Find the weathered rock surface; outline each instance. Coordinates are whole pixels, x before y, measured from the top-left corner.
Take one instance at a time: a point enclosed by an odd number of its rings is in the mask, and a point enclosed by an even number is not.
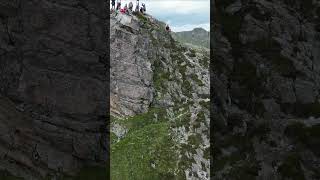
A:
[[[279,1],[271,0],[254,1],[236,0],[227,1],[215,0],[215,17],[213,51],[213,61],[211,81],[214,99],[211,108],[213,113],[214,125],[213,139],[214,143],[213,167],[214,171],[212,179],[267,179],[302,179],[311,180],[320,178],[319,168],[320,160],[318,150],[320,145],[319,140],[320,114],[319,91],[320,34],[319,29],[320,16],[319,2],[310,0],[306,1],[294,0],[290,1],[284,0]]]
[[[0,1],[0,133],[0,169],[8,171],[14,175],[28,179],[41,179],[49,176],[53,178],[62,174],[75,175],[83,166],[104,166],[107,160],[106,113],[108,108],[107,99],[107,49],[105,27],[105,1],[58,1],[44,0],[22,1]]]
[[[110,97],[111,103],[111,113],[121,116],[131,116],[140,113],[145,113],[153,100],[153,90],[151,86],[153,74],[151,67],[151,60],[148,59],[147,55],[150,42],[144,39],[142,34],[137,34],[132,31],[137,32],[140,27],[138,19],[134,16],[125,16],[112,14],[110,21],[110,41],[111,53],[110,51],[111,59],[111,86],[110,84],[111,93]]]

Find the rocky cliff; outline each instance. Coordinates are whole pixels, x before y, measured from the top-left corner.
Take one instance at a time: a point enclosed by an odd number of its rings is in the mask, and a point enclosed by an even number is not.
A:
[[[2,0],[0,4],[0,169],[0,173],[5,172],[26,179],[55,179],[62,176],[76,176],[82,168],[94,166],[99,167],[105,167],[107,159],[107,141],[106,122],[108,106],[107,101],[107,49],[105,27],[105,1],[60,1],[42,0],[22,1],[18,0],[10,1]],[[105,168],[100,168],[105,175]]]
[[[111,126],[111,179],[116,180],[137,179],[209,179],[209,99],[209,51],[198,51],[185,47],[174,40],[169,32],[165,32],[165,24],[148,15],[128,15],[112,13],[110,20],[111,70],[111,113],[112,117]]]
[[[320,94],[320,31],[319,27],[320,17],[319,2],[310,0],[305,1],[293,0],[263,0],[259,1],[249,0],[231,0],[227,1],[218,0],[214,1],[214,24],[213,61],[211,79],[211,84],[213,92],[212,106],[214,129],[212,136],[214,140],[213,169],[212,179],[255,179],[260,180],[281,179],[314,180],[320,178],[319,170],[320,166],[319,148],[320,144]]]

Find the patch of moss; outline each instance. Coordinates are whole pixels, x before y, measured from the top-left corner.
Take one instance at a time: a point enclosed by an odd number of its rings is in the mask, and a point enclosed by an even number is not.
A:
[[[188,97],[192,97],[192,93],[193,91],[191,83],[189,81],[185,80],[184,82],[183,80],[182,86],[181,84],[183,94],[187,96]]]
[[[188,139],[188,144],[192,145],[193,146],[197,147],[201,144],[202,140],[202,139],[200,134],[193,134],[189,136]]]
[[[153,81],[155,89],[161,92],[165,93],[164,83],[165,82],[169,81],[170,75],[168,72],[165,72],[164,68],[160,59],[156,59],[154,62],[153,67],[154,72],[153,75]]]
[[[117,137],[114,133],[110,132],[110,139],[112,145],[114,143],[117,142],[118,138]]]
[[[150,108],[148,112],[141,114],[136,115],[132,117],[130,117],[126,119],[114,119],[113,122],[116,122],[124,126],[130,131],[130,130],[134,130],[142,128],[148,125],[160,122],[167,122],[166,114],[166,110],[162,108]],[[154,122],[153,119],[155,119],[155,114],[157,117],[157,122]]]
[[[278,170],[283,177],[288,178],[294,180],[305,180],[305,177],[300,164],[300,158],[298,154],[296,153],[290,153],[279,167]]]
[[[182,152],[181,154],[182,156],[179,163],[179,167],[182,169],[185,169],[190,167],[194,161],[192,158],[190,159],[186,156],[186,152],[195,154],[197,152],[188,144],[182,144],[181,147]],[[180,176],[184,177],[185,175],[183,171],[179,171]]]
[[[130,133],[122,140],[111,147],[111,179],[116,180],[127,180],[154,179],[154,180],[170,178],[174,177],[174,171],[176,167],[177,159],[177,155],[175,152],[174,144],[169,134],[169,129],[168,123],[165,122],[161,123],[148,125],[144,127],[134,131]],[[154,163],[155,168],[151,167]]]
[[[182,79],[185,80],[186,78],[187,65],[179,65],[178,69],[181,75],[182,75]]]
[[[193,74],[189,77],[200,86],[204,86],[204,84],[199,78],[198,80],[198,76],[195,74]]]
[[[136,15],[136,17],[141,21],[139,22],[148,23],[149,22],[147,16],[146,18],[143,14],[139,13],[134,14]]]
[[[201,122],[205,122],[205,113],[202,111],[198,113],[197,116],[196,121]]]
[[[154,82],[153,80],[155,88],[158,90],[162,89],[163,91],[163,84],[165,81],[169,81],[170,77],[170,74],[168,73],[163,72],[161,73],[154,73]]]
[[[204,153],[203,157],[206,159],[210,159],[211,155],[210,152],[210,148],[206,148],[205,150],[204,148]]]
[[[203,56],[203,58],[198,60],[200,61],[199,62],[201,66],[208,68],[209,66],[210,61],[209,56],[210,55],[206,56]]]
[[[186,111],[181,113],[184,115],[182,115],[173,122],[171,126],[174,128],[176,128],[184,126],[187,128],[189,127],[189,125],[191,113],[188,112],[190,111]]]
[[[189,49],[189,52],[185,55],[188,55],[190,57],[196,57],[196,51],[192,49]]]

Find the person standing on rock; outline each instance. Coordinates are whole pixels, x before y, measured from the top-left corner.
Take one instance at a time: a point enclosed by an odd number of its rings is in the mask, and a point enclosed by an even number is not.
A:
[[[117,5],[116,9],[118,12],[121,8],[121,0],[117,0]]]
[[[169,25],[167,24],[165,28],[167,32],[170,32],[171,31]]]
[[[137,4],[136,7],[135,12],[139,12],[139,0],[137,0]]]
[[[143,9],[144,14],[146,11],[146,6],[144,3],[142,5]]]
[[[129,4],[129,13],[132,13],[133,9],[133,3],[131,1]]]
[[[110,9],[115,10],[115,0],[113,0],[111,1],[112,7],[112,8]]]

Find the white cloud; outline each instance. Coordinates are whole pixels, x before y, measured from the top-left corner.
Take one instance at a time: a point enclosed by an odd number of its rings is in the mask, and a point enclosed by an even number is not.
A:
[[[206,11],[209,12],[210,10],[210,1],[180,1],[175,0],[171,1],[154,1],[148,5],[148,2],[147,4],[151,13],[153,12],[158,13],[163,13],[170,12],[183,15],[193,13],[198,13]]]

